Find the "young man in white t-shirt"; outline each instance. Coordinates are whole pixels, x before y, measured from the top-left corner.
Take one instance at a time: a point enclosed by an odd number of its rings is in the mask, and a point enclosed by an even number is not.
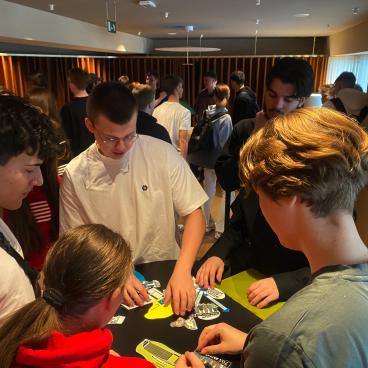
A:
[[[43,181],[40,166],[53,148],[54,136],[51,122],[36,109],[27,104],[20,98],[3,94],[0,98],[0,214],[3,209],[10,210],[17,210],[33,187],[42,185]],[[12,255],[4,249],[9,245],[23,257],[22,248],[4,221],[0,217],[0,230],[1,234],[0,259],[1,270],[0,275],[0,325],[4,317],[36,298],[30,280]]]
[[[163,103],[154,109],[153,115],[157,120],[159,124],[163,125],[169,133],[173,145],[181,154],[185,160],[187,156],[188,144],[188,131],[191,126],[191,114],[189,110],[180,104],[180,99],[183,94],[183,82],[181,78],[174,75],[169,75],[163,80],[162,87],[168,96],[168,101]]]
[[[175,313],[183,314],[193,308],[195,292],[191,276],[191,269],[204,234],[204,218],[201,208],[208,198],[192,173],[188,165],[170,144],[149,136],[138,136],[136,132],[137,108],[135,99],[131,92],[119,83],[110,82],[97,85],[88,99],[86,127],[95,135],[96,142],[70,162],[63,176],[60,197],[60,231],[83,224],[92,223],[102,223],[122,235],[131,247],[135,264],[166,260],[177,260],[172,276],[166,288],[166,301],[172,300]],[[126,284],[124,294],[126,303],[142,305],[142,300],[137,291],[147,300],[147,292],[133,275]],[[175,236],[176,228],[175,215],[183,216],[185,223],[180,249]]]

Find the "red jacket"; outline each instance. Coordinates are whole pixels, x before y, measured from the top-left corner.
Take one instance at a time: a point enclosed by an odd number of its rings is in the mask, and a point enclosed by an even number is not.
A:
[[[119,357],[110,355],[110,351],[112,342],[112,333],[107,329],[98,329],[93,331],[80,333],[70,336],[65,336],[56,330],[52,333],[47,341],[34,348],[26,346],[20,346],[18,350],[14,364],[14,367],[55,368],[112,368],[116,367],[149,368],[155,368],[151,363],[141,358],[125,357]]]

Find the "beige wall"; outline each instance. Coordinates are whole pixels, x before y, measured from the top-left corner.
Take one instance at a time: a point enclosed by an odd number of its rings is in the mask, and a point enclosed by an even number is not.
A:
[[[117,32],[116,34],[108,33],[106,29],[92,24],[61,16],[49,12],[37,10],[29,7],[0,0],[0,42],[27,44],[31,44],[52,47],[96,51],[110,53],[131,53],[144,54],[146,51],[148,40],[142,37],[132,35],[122,32]]]
[[[368,21],[367,21],[358,25],[332,35],[329,38],[329,50],[331,56],[363,52],[368,52]]]
[[[308,55],[312,54],[313,48],[313,37],[298,37],[276,38],[259,38],[257,44],[257,55]],[[220,48],[222,51],[211,53],[203,53],[202,56],[212,55],[217,56],[224,55],[228,56],[247,55],[254,55],[254,39],[246,38],[226,38],[222,39],[202,39],[202,46],[207,47],[213,47]],[[181,55],[183,54],[167,53],[154,50],[154,48],[161,47],[177,47],[186,45],[186,39],[151,39],[149,53],[153,55]],[[315,45],[315,55],[327,55],[327,37],[317,37]],[[190,39],[189,46],[199,46],[199,39]],[[195,53],[192,55],[199,55],[199,53]]]

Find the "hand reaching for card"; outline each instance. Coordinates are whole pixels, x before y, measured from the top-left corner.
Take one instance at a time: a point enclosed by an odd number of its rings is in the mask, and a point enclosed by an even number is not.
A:
[[[193,309],[195,300],[195,289],[191,275],[189,271],[182,270],[176,267],[167,285],[165,295],[165,304],[171,300],[172,307],[175,314],[183,316],[188,310],[188,312]]]
[[[206,289],[210,287],[214,289],[215,283],[215,278],[219,284],[222,280],[222,276],[224,271],[224,264],[223,260],[218,257],[214,256],[209,258],[208,258],[200,268],[197,273],[196,278],[196,282],[202,287]]]
[[[135,305],[142,306],[144,305],[144,301],[149,301],[149,297],[147,292],[143,285],[140,282],[134,275],[132,272],[131,274],[126,282],[124,286],[123,294],[124,304],[128,305],[129,306],[133,306]]]

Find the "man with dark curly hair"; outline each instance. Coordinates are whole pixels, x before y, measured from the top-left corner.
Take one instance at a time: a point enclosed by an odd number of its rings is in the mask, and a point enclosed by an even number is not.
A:
[[[0,214],[4,209],[11,210],[18,209],[33,187],[42,185],[43,181],[40,166],[44,160],[54,153],[56,138],[50,121],[46,116],[20,98],[9,95],[0,95]],[[34,275],[23,258],[22,248],[4,221],[0,217],[0,262],[1,266],[0,283],[0,323],[6,315],[33,300],[35,296],[32,285]]]

